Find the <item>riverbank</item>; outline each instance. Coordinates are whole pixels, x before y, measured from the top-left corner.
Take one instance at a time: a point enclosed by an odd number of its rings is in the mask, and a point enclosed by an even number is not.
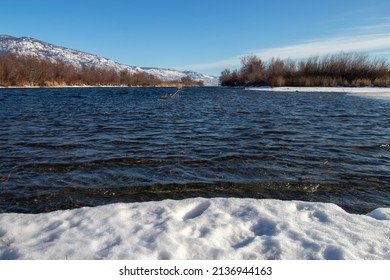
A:
[[[384,87],[245,87],[246,90],[262,91],[283,92],[324,92],[345,93],[390,93],[390,88]]]
[[[69,85],[47,86],[31,86],[27,85],[25,86],[0,86],[0,89],[38,89],[45,88],[49,89],[54,88],[52,89],[61,88],[146,88],[151,87],[155,88],[162,87],[162,88],[169,87],[186,87],[186,85],[184,85],[178,82],[179,83],[172,82],[168,82],[160,85],[141,86],[131,85],[78,85]],[[190,87],[200,87],[202,86],[196,85],[190,85]]]
[[[362,94],[366,93],[367,94],[373,93],[380,94],[378,93],[386,94],[390,94],[390,88],[384,87],[245,87],[245,90],[260,91],[283,92],[318,92],[349,93]]]
[[[182,200],[167,200],[156,202],[130,203],[121,203],[89,208],[88,207],[40,214],[24,214],[6,213],[0,214],[0,259],[169,259],[296,259],[300,260],[313,259],[390,259],[390,208],[377,209],[365,215],[350,214],[334,204],[296,201],[263,200],[232,198],[193,198]]]
[[[98,88],[102,87],[100,88],[108,87],[106,88],[115,87],[129,87],[124,85],[120,86],[109,86],[103,85],[99,86],[87,85],[68,85],[50,86],[31,86],[27,85],[25,86],[0,86],[0,89],[31,89],[50,88]]]
[[[390,99],[390,88],[384,87],[246,87],[245,90],[252,91],[275,92],[305,92],[328,93],[342,93],[360,96],[369,98],[378,99]]]

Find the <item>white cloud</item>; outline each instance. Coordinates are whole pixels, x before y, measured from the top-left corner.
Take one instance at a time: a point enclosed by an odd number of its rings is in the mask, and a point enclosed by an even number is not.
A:
[[[201,64],[190,65],[181,67],[175,67],[178,69],[188,70],[189,69],[197,71],[205,69],[223,69],[228,68],[239,67],[240,66],[241,56],[240,57],[236,57],[228,59],[209,63]]]
[[[239,67],[241,57],[248,55],[255,55],[265,60],[272,58],[287,58],[296,59],[309,57],[318,55],[318,56],[343,52],[371,52],[382,53],[390,57],[390,39],[389,24],[387,24],[359,27],[349,31],[348,35],[341,36],[322,39],[310,40],[295,44],[279,47],[254,50],[235,57],[209,63],[192,65],[187,66],[183,68],[206,72],[216,71],[220,71],[226,68],[234,69]]]
[[[302,58],[314,55],[322,55],[343,52],[355,52],[379,50],[390,48],[390,33],[388,34],[382,34],[364,35],[349,37],[340,37],[330,38],[323,40],[314,40],[305,42],[298,44],[283,47],[259,50],[250,52],[264,59],[268,59],[273,57],[286,58]]]

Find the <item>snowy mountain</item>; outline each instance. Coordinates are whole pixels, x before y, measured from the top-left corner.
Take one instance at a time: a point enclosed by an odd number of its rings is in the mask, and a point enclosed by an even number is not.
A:
[[[208,76],[192,71],[180,71],[172,69],[150,68],[124,65],[109,59],[96,55],[68,48],[58,46],[35,39],[34,38],[24,37],[17,38],[12,36],[4,35],[0,35],[0,54],[5,53],[13,53],[22,56],[30,56],[42,59],[48,59],[53,62],[62,61],[75,67],[80,68],[84,66],[105,69],[112,69],[116,71],[127,70],[131,73],[138,72],[142,72],[154,75],[164,81],[179,80],[183,77],[188,76],[194,80],[199,81],[203,81],[205,86],[214,86],[218,85],[218,78],[212,76]]]

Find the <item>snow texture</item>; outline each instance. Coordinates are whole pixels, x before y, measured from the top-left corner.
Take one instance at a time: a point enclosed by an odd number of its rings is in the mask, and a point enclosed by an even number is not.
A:
[[[382,87],[247,87],[246,90],[256,91],[285,92],[307,92],[330,93],[344,93],[361,97],[366,98],[386,100],[390,100],[390,88]]]
[[[126,70],[131,73],[142,72],[149,74],[152,74],[165,81],[178,80],[187,76],[197,81],[203,81],[205,86],[214,86],[218,85],[218,78],[212,76],[208,76],[192,71],[180,71],[171,69],[153,68],[147,68],[123,65],[112,60],[96,55],[58,46],[34,39],[35,38],[24,37],[18,38],[6,35],[0,35],[0,54],[5,53],[13,53],[22,56],[30,56],[42,59],[48,59],[53,62],[63,61],[64,63],[69,64],[77,68],[90,67],[119,71]]]
[[[390,259],[390,209],[385,208],[377,209],[365,215],[350,214],[334,204],[295,201],[263,200],[232,198],[193,198],[178,201],[170,200],[155,202],[116,204],[38,214],[26,214],[6,213],[0,214],[0,259],[154,259],[296,259],[300,260],[313,259]]]

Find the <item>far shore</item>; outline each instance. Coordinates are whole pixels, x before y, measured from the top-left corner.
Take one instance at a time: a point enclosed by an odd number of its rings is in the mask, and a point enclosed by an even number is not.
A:
[[[325,92],[344,93],[367,94],[390,94],[390,87],[269,87],[245,87],[245,90],[260,91],[284,92]]]
[[[71,85],[51,86],[27,86],[29,85],[23,86],[0,86],[0,89],[32,89],[53,88],[132,88],[153,87],[163,87],[161,88],[170,87],[177,87],[180,85],[178,84],[173,84],[171,85],[158,85],[142,86],[114,85]]]
[[[329,93],[345,93],[349,94],[370,95],[370,96],[375,95],[381,97],[390,98],[390,87],[276,87],[265,86],[261,87],[245,87],[244,89],[248,91],[276,92],[306,92]],[[140,86],[116,85],[72,85],[50,86],[28,86],[30,85],[22,86],[0,86],[0,89],[28,89],[61,88],[131,88],[154,87],[181,87],[181,85],[171,84],[164,84],[162,85]]]

